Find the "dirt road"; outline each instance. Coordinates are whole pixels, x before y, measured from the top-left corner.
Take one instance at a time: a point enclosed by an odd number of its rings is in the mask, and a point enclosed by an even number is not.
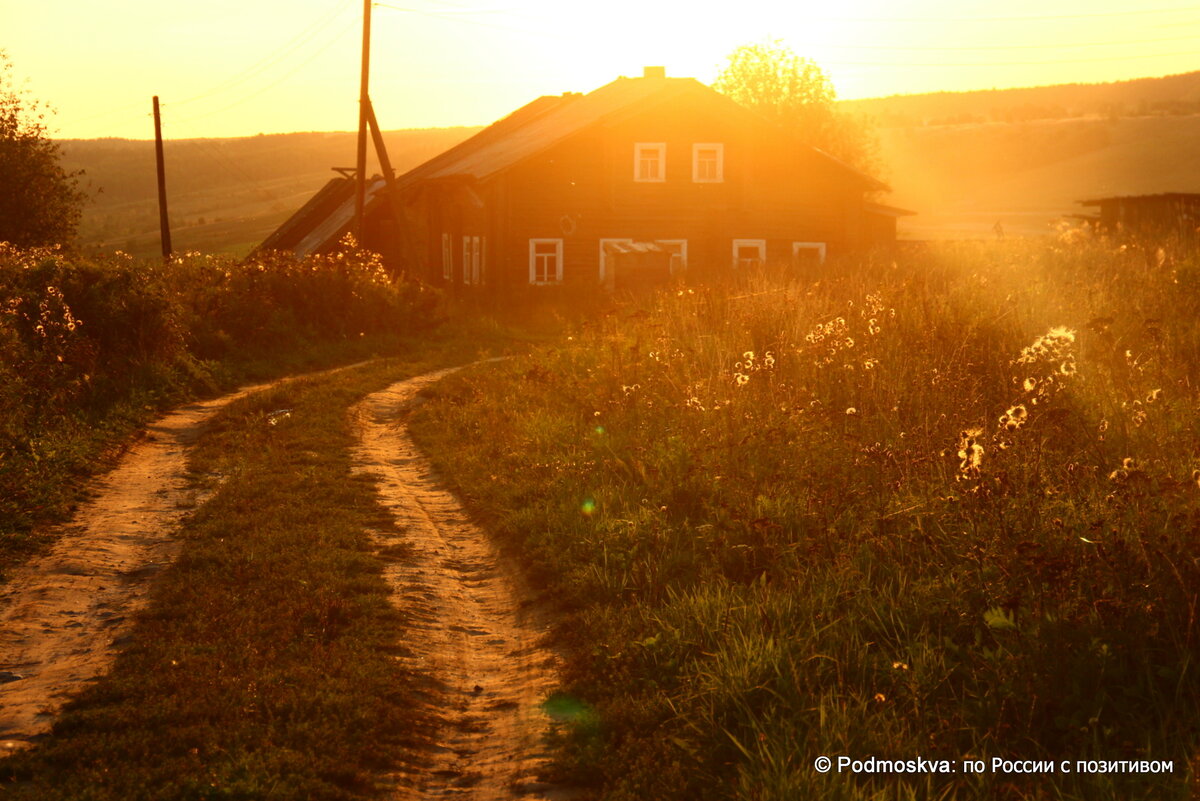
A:
[[[441,740],[428,747],[424,769],[392,777],[397,799],[454,797],[490,801],[520,798],[565,798],[565,791],[539,783],[538,774],[548,761],[542,738],[549,722],[538,705],[555,685],[556,660],[542,645],[546,629],[527,608],[517,573],[501,559],[483,531],[473,523],[454,495],[445,489],[408,434],[400,413],[419,391],[454,370],[445,370],[400,382],[367,397],[354,411],[361,441],[355,455],[357,469],[375,475],[383,504],[392,512],[401,534],[377,534],[380,547],[405,542],[411,554],[388,565],[387,575],[396,605],[411,616],[412,639],[404,643],[409,653],[398,658],[430,680],[424,706],[441,721]]]
[[[127,632],[132,613],[143,606],[150,578],[175,558],[180,546],[173,536],[182,516],[198,502],[187,476],[185,450],[205,421],[233,401],[267,386],[261,384],[211,400],[187,405],[149,425],[145,436],[128,451],[114,470],[96,481],[91,500],[83,504],[51,550],[14,571],[8,584],[0,589],[0,754],[25,747],[47,732],[61,704],[107,670]]]

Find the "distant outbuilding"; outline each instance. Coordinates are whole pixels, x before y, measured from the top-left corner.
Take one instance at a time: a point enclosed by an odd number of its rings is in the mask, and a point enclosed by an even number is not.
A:
[[[1200,193],[1170,193],[1129,196],[1116,196],[1080,201],[1084,207],[1098,207],[1100,213],[1082,218],[1107,234],[1123,233],[1138,236],[1164,236],[1194,241],[1200,238]]]
[[[362,244],[383,254],[387,262],[432,283],[502,287],[575,284],[618,289],[660,283],[683,271],[731,271],[766,263],[785,266],[824,261],[828,256],[895,243],[896,217],[914,213],[872,202],[872,197],[888,188],[882,182],[798,140],[793,134],[691,78],[667,78],[661,68],[648,68],[642,78],[620,78],[592,92],[541,97],[395,180],[400,211],[392,210],[384,180],[369,182]],[[332,250],[353,224],[353,181],[336,177],[260,247],[308,253]]]

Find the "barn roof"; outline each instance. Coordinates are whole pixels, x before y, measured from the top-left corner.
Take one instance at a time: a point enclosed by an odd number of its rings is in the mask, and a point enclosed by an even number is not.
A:
[[[352,178],[338,177],[332,179],[298,211],[269,236],[256,250],[290,250],[300,256],[326,251],[338,242],[350,229],[354,217],[356,201],[354,190],[355,182]],[[381,191],[386,185],[384,179],[377,177],[369,181],[366,188],[366,208],[371,208],[381,200]]]

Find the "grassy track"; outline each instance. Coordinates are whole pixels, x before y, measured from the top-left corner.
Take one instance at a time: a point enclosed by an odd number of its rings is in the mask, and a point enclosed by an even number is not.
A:
[[[202,480],[221,482],[212,498],[185,523],[183,556],[161,576],[113,671],[73,705],[41,747],[0,764],[5,798],[34,799],[367,798],[373,795],[373,776],[403,759],[406,744],[427,736],[429,723],[416,715],[410,695],[413,680],[390,656],[403,641],[404,616],[389,606],[380,561],[394,556],[370,552],[367,531],[391,525],[389,516],[376,505],[370,480],[350,474],[347,408],[365,394],[403,377],[475,355],[460,345],[431,346],[420,360],[378,363],[341,374],[294,382],[238,402],[224,412],[199,444],[191,462]]]
[[[570,614],[561,632],[570,649],[566,705],[578,723],[561,747],[577,776],[591,777],[607,800],[963,798],[1182,799],[1194,792],[1200,715],[1197,602],[1200,585],[1200,392],[1193,373],[1200,356],[1200,262],[1166,250],[1067,241],[948,247],[890,263],[836,264],[805,280],[671,293],[588,324],[529,356],[449,378],[413,416],[413,433],[470,506],[513,544]],[[1170,775],[963,773],[960,759],[1172,760]],[[811,766],[818,755],[954,761],[954,775],[820,774]]]

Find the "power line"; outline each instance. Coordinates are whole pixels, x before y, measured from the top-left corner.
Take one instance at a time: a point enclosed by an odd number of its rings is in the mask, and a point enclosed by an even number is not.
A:
[[[333,45],[338,42],[353,28],[357,27],[359,21],[353,20],[344,27],[321,47],[315,50],[305,59],[299,62],[290,70],[274,81],[232,103],[217,109],[185,119],[184,122],[188,122],[209,116],[221,113],[244,103],[275,87],[293,75],[321,55]]]
[[[339,15],[349,6],[349,0],[343,0],[331,13],[320,16],[293,38],[264,58],[250,67],[200,94],[173,103],[176,107],[203,99],[243,83],[273,67],[320,33]]]

